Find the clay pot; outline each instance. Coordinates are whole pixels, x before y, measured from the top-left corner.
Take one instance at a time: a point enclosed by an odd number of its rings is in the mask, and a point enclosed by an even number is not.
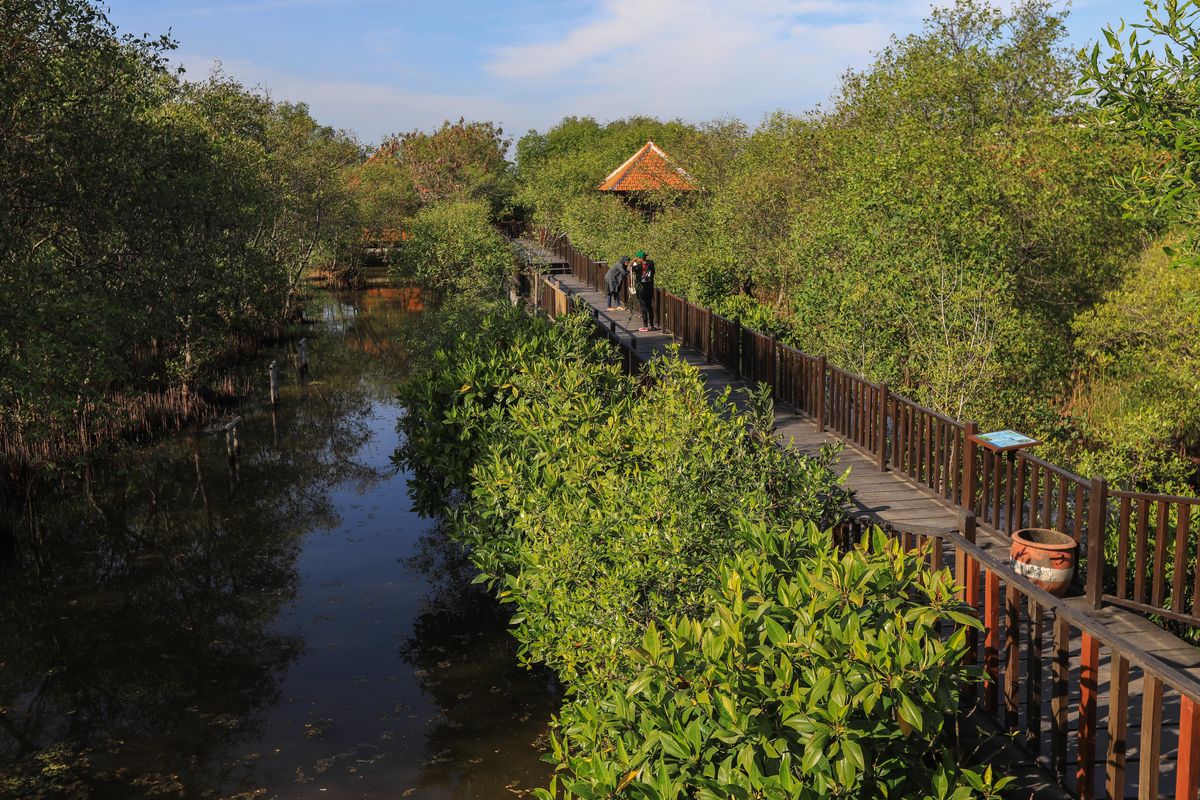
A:
[[[1070,535],[1049,529],[1027,528],[1013,532],[1010,554],[1014,570],[1040,588],[1058,597],[1065,595],[1073,576],[1076,563],[1077,543]]]

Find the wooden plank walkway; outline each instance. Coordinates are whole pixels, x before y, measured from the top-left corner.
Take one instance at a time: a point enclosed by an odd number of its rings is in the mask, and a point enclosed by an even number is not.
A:
[[[902,533],[932,536],[959,530],[959,510],[903,474],[879,470],[874,456],[855,447],[836,434],[819,430],[814,420],[780,405],[775,412],[780,437],[806,453],[816,453],[827,443],[844,442],[838,461],[839,470],[850,469],[844,484],[854,493],[849,514],[856,520],[890,527]],[[1052,741],[1051,691],[1041,691],[1039,721],[1028,725],[1028,705],[1023,701],[1009,727],[1024,734],[1017,736],[1002,732],[976,712],[971,717],[979,757],[1018,779],[1012,797],[1062,798],[1071,796],[1055,783],[1050,772]],[[1163,797],[1172,797],[1178,753],[1180,705],[1177,693],[1164,704],[1163,729],[1154,763],[1143,765],[1142,748],[1154,742],[1141,736],[1143,672],[1135,666],[1129,668],[1124,797],[1138,797],[1138,773],[1142,767],[1158,770]],[[1200,681],[1200,650],[1175,637],[1143,617],[1109,605],[1096,612],[1081,597],[1065,600],[1074,609],[1107,626],[1146,652],[1195,679]],[[570,274],[554,278],[566,291],[590,305],[599,322],[643,361],[667,355],[676,344],[673,337],[660,331],[637,332],[640,316],[631,311],[605,312],[606,297]],[[1110,684],[1113,680],[1109,648],[1101,648],[1098,687],[1098,740],[1092,766],[1095,787],[1104,787],[1108,761]],[[700,372],[714,397],[729,388],[736,394],[746,383],[696,350],[680,347],[677,354]],[[1018,620],[1017,659],[1022,666],[1040,654],[1037,664],[1051,665],[1053,615],[1047,611],[1040,647],[1032,647],[1028,614]],[[1080,658],[1078,638],[1073,640],[1068,669],[1070,708],[1077,708],[1080,700]],[[978,545],[998,556],[1006,556],[1009,545],[1007,537],[983,525],[978,528]],[[1065,773],[1075,775],[1078,759],[1076,744],[1077,715],[1070,714]],[[998,642],[1007,641],[1002,615]],[[1000,583],[1002,609],[1007,587]],[[976,664],[984,661],[981,641]],[[1008,657],[1001,646],[1000,659]]]
[[[510,239],[510,241],[519,260],[527,267],[533,267],[546,274],[559,275],[570,272],[570,267],[567,261],[561,256],[528,238]]]

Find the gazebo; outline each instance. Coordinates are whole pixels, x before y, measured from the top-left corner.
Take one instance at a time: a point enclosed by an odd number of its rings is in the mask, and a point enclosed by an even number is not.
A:
[[[626,195],[632,192],[671,191],[695,191],[700,188],[686,171],[672,164],[668,155],[652,141],[648,142],[615,170],[598,186],[598,190]]]

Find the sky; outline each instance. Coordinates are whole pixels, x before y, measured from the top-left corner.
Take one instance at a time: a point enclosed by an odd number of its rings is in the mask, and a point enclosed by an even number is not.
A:
[[[179,44],[172,56],[191,79],[204,79],[217,61],[226,73],[281,100],[306,101],[319,122],[351,131],[368,146],[395,132],[434,128],[445,119],[492,120],[516,139],[530,129],[545,131],[566,115],[591,116],[603,121],[639,114],[698,122],[733,116],[753,125],[777,109],[801,114],[828,100],[846,69],[866,67],[891,36],[919,31],[933,4],[923,0],[419,0],[109,0],[109,17],[124,34],[170,34]],[[1097,39],[1105,24],[1141,18],[1139,0],[1075,0],[1068,21],[1071,46],[1082,46]]]

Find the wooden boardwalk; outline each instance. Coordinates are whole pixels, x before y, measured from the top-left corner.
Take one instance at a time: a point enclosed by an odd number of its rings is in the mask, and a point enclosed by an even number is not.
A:
[[[1055,765],[1059,774],[1075,775],[1079,758],[1076,749],[1078,717],[1066,713],[1081,703],[1080,639],[1073,639],[1064,652],[1069,653],[1067,705],[1051,700],[1049,669],[1054,662],[1053,613],[1044,608],[1025,615],[1016,614],[1012,650],[996,645],[1010,641],[1008,614],[1000,613],[991,657],[1004,664],[1006,681],[1013,670],[1038,676],[1020,703],[1012,703],[1006,714],[1005,699],[994,687],[991,701],[996,718],[1003,717],[1010,733],[1001,732],[980,713],[972,714],[967,738],[978,738],[978,757],[1019,779],[1012,796],[1047,798],[1071,797],[1053,778]],[[1124,797],[1172,797],[1178,759],[1180,695],[1164,698],[1151,687],[1150,695],[1162,708],[1161,724],[1142,732],[1144,684],[1142,669],[1125,661],[1129,686],[1117,696],[1126,698],[1127,720],[1108,720],[1114,673],[1110,648],[1099,650],[1097,738],[1090,769],[1100,797],[1110,772],[1116,770],[1108,784],[1125,786]],[[940,534],[959,533],[961,512],[925,486],[896,471],[880,471],[877,458],[832,432],[819,430],[815,420],[779,404],[775,414],[780,438],[803,451],[816,454],[825,444],[843,442],[837,467],[848,472],[844,485],[853,493],[849,514],[855,521],[885,526],[912,538],[929,537],[943,547]],[[1200,651],[1165,631],[1142,616],[1111,606],[1093,611],[1082,597],[1062,601],[1081,617],[1102,625],[1124,643],[1148,654],[1179,673],[1181,681],[1200,681]],[[569,273],[554,278],[563,289],[590,305],[599,323],[642,361],[670,354],[677,341],[661,331],[637,332],[641,316],[629,311],[605,312],[606,297]],[[675,353],[703,374],[709,391],[715,395],[729,388],[735,391],[747,385],[727,369],[692,348],[680,347]],[[977,530],[977,545],[1000,560],[1007,561],[1008,537],[982,524]],[[1163,792],[1139,793],[1139,769],[1156,769]],[[1109,753],[1110,726],[1126,743],[1123,758]],[[1054,718],[1071,733],[1061,745],[1055,745]],[[1001,609],[1009,608],[1008,587],[1000,581],[997,598]],[[984,663],[988,657],[987,643],[980,642],[976,663]],[[1021,592],[1012,592],[1012,603],[1020,609],[1022,602]],[[939,563],[951,564],[949,549]],[[1152,762],[1144,764],[1147,752]]]
[[[564,258],[553,251],[542,246],[530,238],[519,238],[510,240],[516,255],[524,266],[534,268],[545,274],[558,275],[570,272],[570,266]]]

